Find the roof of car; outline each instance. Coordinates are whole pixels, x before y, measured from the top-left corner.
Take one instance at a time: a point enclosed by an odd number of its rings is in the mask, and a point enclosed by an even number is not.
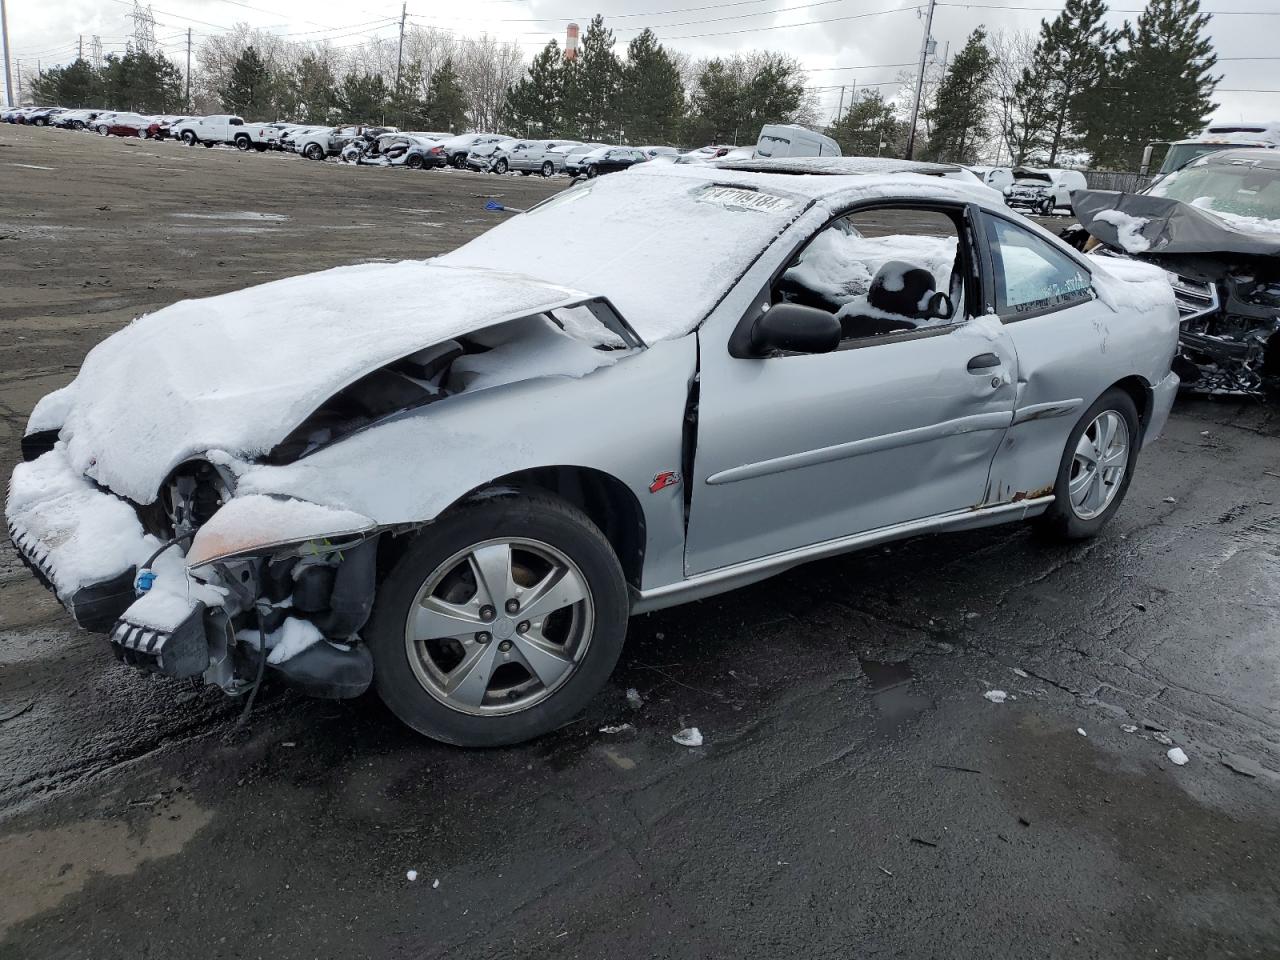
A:
[[[902,173],[911,173],[941,177],[962,170],[958,165],[932,163],[891,158],[867,157],[811,157],[762,158],[723,160],[715,164],[716,168],[765,173],[821,175],[826,176],[857,175],[862,176]]]
[[[1280,149],[1259,146],[1258,147],[1233,148],[1205,155],[1194,162],[1194,165],[1207,164],[1238,164],[1242,162],[1247,162],[1251,165],[1268,169],[1280,169]]]

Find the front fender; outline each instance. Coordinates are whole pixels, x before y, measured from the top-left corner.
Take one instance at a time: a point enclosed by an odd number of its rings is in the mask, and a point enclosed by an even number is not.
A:
[[[695,336],[662,342],[580,378],[546,376],[459,395],[394,417],[285,466],[252,466],[241,475],[236,494],[272,494],[332,505],[371,518],[379,527],[427,523],[465,495],[503,476],[544,467],[580,466],[614,476],[634,494],[645,515],[646,532],[644,582],[667,582],[683,576],[684,492],[680,483],[649,491],[657,474],[681,469],[685,407],[697,360]]]

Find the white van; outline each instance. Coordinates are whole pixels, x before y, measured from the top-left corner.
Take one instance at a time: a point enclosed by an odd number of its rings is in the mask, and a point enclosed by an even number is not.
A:
[[[1013,170],[1009,167],[991,166],[969,166],[965,168],[972,172],[985,184],[1001,193],[1014,182]]]
[[[841,151],[837,143],[831,138],[797,125],[785,124],[769,124],[762,127],[755,150],[755,156],[762,158],[778,158],[804,156],[841,156]]]

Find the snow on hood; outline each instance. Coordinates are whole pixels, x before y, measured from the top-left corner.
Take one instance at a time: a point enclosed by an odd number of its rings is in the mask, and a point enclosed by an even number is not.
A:
[[[1123,257],[1090,256],[1093,286],[1100,300],[1118,312],[1125,311],[1145,312],[1162,309],[1176,313],[1174,293],[1166,272],[1153,264]]]
[[[75,381],[38,403],[28,430],[60,428],[74,469],[138,503],[150,503],[170,471],[184,460],[212,449],[250,458],[267,452],[330,395],[370,371],[422,348],[480,328],[586,297],[570,289],[495,270],[446,266],[435,262],[407,262],[350,266],[281,280],[207,299],[183,301],[136,320],[89,352]]]

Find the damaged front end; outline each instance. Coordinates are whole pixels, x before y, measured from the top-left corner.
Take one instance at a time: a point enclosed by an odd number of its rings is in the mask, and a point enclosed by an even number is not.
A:
[[[1253,235],[1195,206],[1168,198],[1101,191],[1079,191],[1072,196],[1081,224],[1063,232],[1064,240],[1095,255],[1130,257],[1154,263],[1166,270],[1180,315],[1180,351],[1173,364],[1185,391],[1210,395],[1263,397],[1280,387],[1280,235]]]
[[[206,460],[186,463],[176,470],[153,505],[137,507],[74,472],[61,442],[15,469],[6,506],[7,527],[18,552],[86,630],[107,633],[115,656],[135,668],[175,678],[200,678],[234,695],[248,688],[259,673],[261,657],[285,680],[316,697],[341,698],[361,695],[372,681],[372,659],[358,637],[373,607],[379,531],[371,520],[352,513],[296,500],[258,496],[232,499],[234,476]]]

